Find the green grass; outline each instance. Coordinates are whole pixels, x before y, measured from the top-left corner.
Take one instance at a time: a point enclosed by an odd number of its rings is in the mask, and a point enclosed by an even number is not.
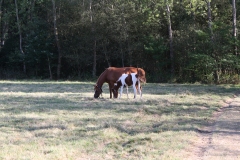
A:
[[[211,120],[211,115],[239,90],[239,86],[225,85],[191,85],[169,84],[147,84],[143,86],[143,99],[127,99],[124,93],[122,99],[109,99],[108,86],[104,85],[103,92],[103,98],[93,99],[93,83],[87,82],[60,82],[0,81],[0,159],[67,159],[157,159],[185,159],[188,149],[197,138],[198,133],[197,130],[203,126],[208,125]],[[133,97],[132,88],[129,88],[130,93],[130,97]]]

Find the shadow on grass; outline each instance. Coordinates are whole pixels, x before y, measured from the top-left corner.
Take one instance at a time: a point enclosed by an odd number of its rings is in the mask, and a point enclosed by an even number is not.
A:
[[[176,105],[166,107],[158,106],[149,106],[149,101],[137,102],[121,102],[104,99],[94,99],[84,98],[87,100],[80,103],[57,98],[43,99],[35,98],[22,102],[21,96],[12,103],[7,103],[10,107],[4,107],[0,108],[0,111],[6,115],[14,115],[7,118],[5,117],[1,118],[1,122],[11,127],[29,131],[41,130],[57,128],[63,130],[68,129],[68,123],[72,123],[75,126],[81,125],[85,130],[94,131],[113,127],[120,131],[131,135],[134,134],[170,131],[192,130],[195,131],[199,125],[204,125],[207,121],[194,116],[194,115],[203,114],[196,108],[183,109]],[[160,122],[154,119],[154,117],[170,116],[174,115],[173,119],[167,120],[160,120]],[[52,116],[62,118],[67,123],[62,124],[61,120],[56,120],[51,122],[47,119]],[[36,118],[28,118],[29,113],[31,115],[36,115]],[[145,116],[151,117],[150,120],[144,120]],[[38,117],[43,114],[43,119]],[[74,114],[74,118],[70,117]],[[11,101],[9,99],[4,101]]]
[[[65,83],[66,84],[58,83],[53,83],[55,82],[49,83],[12,83],[8,82],[10,83],[0,83],[0,92],[16,92],[33,93],[37,92],[52,93],[62,93],[66,92],[75,93],[87,93],[91,91],[93,92],[93,85],[89,83],[79,83],[74,84],[70,83],[69,84]]]
[[[230,94],[239,93],[239,86],[233,85],[197,85],[179,84],[148,84],[144,86],[143,87],[143,94],[145,93],[150,94],[163,95],[174,94],[179,95],[183,94],[190,95],[201,95],[208,94],[217,95]]]
[[[154,84],[150,83],[142,86],[143,88],[143,95],[146,94],[159,95],[178,94],[176,95],[182,94],[191,95],[191,94],[195,95],[210,94],[216,94],[218,95],[239,92],[239,86],[231,85],[199,85],[177,84]],[[66,92],[73,93],[87,93],[92,92],[92,96],[94,94],[93,85],[93,83],[53,83],[55,82],[47,83],[42,82],[36,83],[15,83],[8,82],[4,83],[0,83],[0,92],[18,92],[33,93],[37,92],[54,93],[62,93]],[[106,83],[103,86],[103,91],[108,94],[109,93],[108,86]]]
[[[217,106],[210,106],[205,102],[170,102],[169,100],[161,98],[161,95],[178,94],[191,95],[212,94],[216,95],[233,94],[237,89],[233,87],[215,86],[168,85],[158,85],[150,84],[143,87],[143,94],[151,94],[160,95],[156,100],[149,100],[135,101],[131,100],[121,101],[107,98],[97,99],[85,97],[81,97],[81,95],[66,95],[62,96],[54,95],[50,97],[22,97],[21,95],[16,97],[7,96],[0,98],[2,104],[0,110],[5,116],[1,116],[0,121],[0,127],[6,127],[17,128],[22,131],[36,132],[34,131],[58,129],[66,131],[71,130],[70,124],[77,128],[73,131],[80,136],[93,136],[88,132],[103,130],[107,128],[115,128],[120,132],[130,135],[145,133],[158,133],[168,131],[198,131],[199,127],[208,125],[210,117],[213,111],[217,110]],[[20,92],[33,93],[38,92],[65,93],[63,92],[77,93],[81,92],[88,93],[92,90],[92,85],[88,84],[29,84],[8,84],[0,87],[4,92]],[[34,118],[27,118],[28,113],[37,116]],[[240,125],[238,123],[234,125]]]

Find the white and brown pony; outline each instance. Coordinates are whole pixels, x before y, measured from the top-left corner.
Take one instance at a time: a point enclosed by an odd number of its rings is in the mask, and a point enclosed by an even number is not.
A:
[[[146,81],[145,75],[145,71],[142,69],[141,68],[129,67],[118,68],[114,67],[109,67],[100,75],[96,83],[96,85],[94,85],[94,89],[95,93],[94,94],[94,98],[98,98],[103,91],[102,92],[102,87],[105,82],[108,83],[109,86],[110,98],[112,98],[112,89],[114,86],[114,82],[115,84],[122,75],[123,74],[138,73],[138,77],[141,82],[145,83]]]
[[[142,96],[142,89],[140,83],[140,79],[139,81],[138,74],[136,73],[131,73],[129,74],[122,74],[122,75],[114,85],[114,87],[112,89],[114,97],[114,98],[121,98],[123,90],[124,85],[125,86],[127,90],[127,98],[128,96],[128,86],[133,86],[134,94],[134,98],[136,98],[137,92],[137,90],[140,95],[141,98]],[[120,96],[118,97],[118,90],[121,86]]]

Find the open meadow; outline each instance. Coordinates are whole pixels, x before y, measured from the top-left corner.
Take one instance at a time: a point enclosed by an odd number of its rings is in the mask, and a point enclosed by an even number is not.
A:
[[[184,159],[190,155],[194,146],[195,142],[198,138],[198,133],[201,128],[208,125],[211,121],[212,114],[228,102],[239,90],[239,86],[233,85],[168,84],[158,84],[148,83],[143,86],[143,98],[132,99],[133,95],[132,87],[129,87],[129,100],[126,96],[126,89],[124,89],[122,99],[109,99],[108,85],[103,85],[103,97],[96,99],[93,98],[93,82],[80,82],[26,81],[0,81],[0,159],[4,159],[18,160],[23,159],[28,160],[38,160],[47,159],[51,160],[88,159],[92,160],[111,159]]]

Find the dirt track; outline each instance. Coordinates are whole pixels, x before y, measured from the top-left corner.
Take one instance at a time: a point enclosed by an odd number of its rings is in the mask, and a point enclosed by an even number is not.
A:
[[[193,146],[195,146],[193,150],[194,154],[189,157],[189,159],[210,160],[233,160],[240,159],[240,96],[236,96],[236,97],[229,101],[228,104],[216,113],[214,115],[214,121],[212,125],[201,130],[199,136],[199,141]]]

